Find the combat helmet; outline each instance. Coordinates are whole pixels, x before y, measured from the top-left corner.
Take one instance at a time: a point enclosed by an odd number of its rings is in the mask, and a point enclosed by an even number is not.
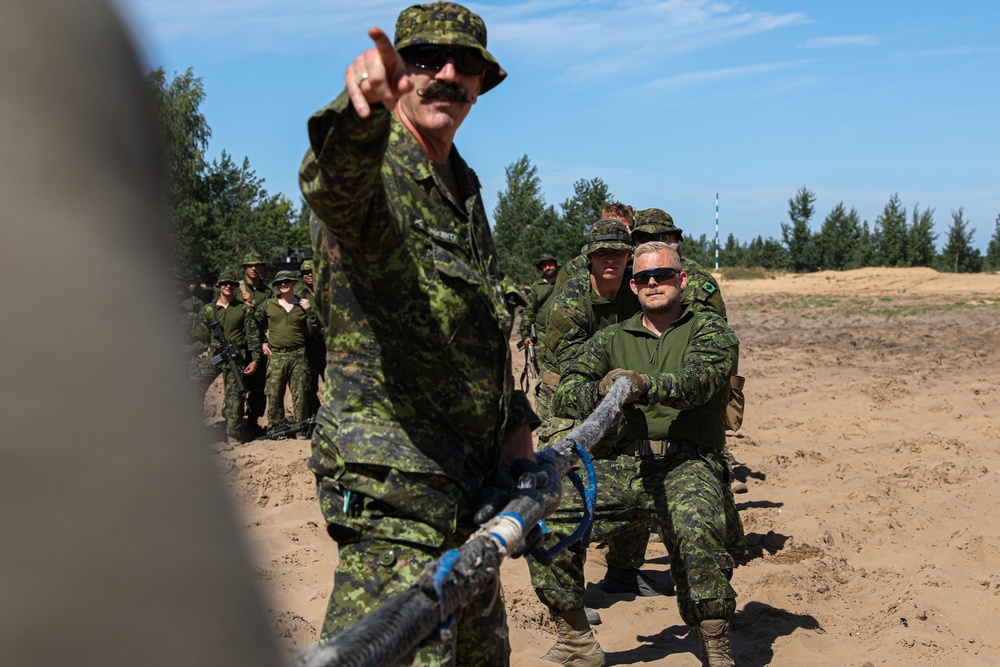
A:
[[[249,251],[244,257],[242,262],[242,266],[265,264],[264,258],[258,253],[254,251]]]
[[[458,3],[444,2],[436,3],[414,5],[400,12],[395,28],[394,45],[397,51],[402,51],[408,47],[420,45],[449,45],[472,49],[478,52],[486,61],[486,68],[480,94],[487,92],[503,81],[507,75],[494,56],[487,51],[487,29],[481,17]]]
[[[635,224],[632,231],[633,239],[637,233],[653,235],[658,234],[677,234],[678,241],[682,240],[682,230],[675,225],[671,215],[661,209],[655,208],[641,210],[636,212],[635,217]]]
[[[594,223],[589,232],[587,242],[581,247],[581,254],[588,255],[600,249],[605,248],[616,250],[632,251],[633,247],[628,229],[624,223],[613,219],[601,219]]]
[[[271,282],[271,286],[276,286],[278,283],[288,281],[295,282],[299,282],[299,277],[294,271],[288,270],[279,271]]]

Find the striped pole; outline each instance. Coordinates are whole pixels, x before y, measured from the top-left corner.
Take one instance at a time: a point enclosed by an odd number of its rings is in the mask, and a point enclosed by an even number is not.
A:
[[[715,271],[719,272],[719,196],[716,192],[715,215]]]

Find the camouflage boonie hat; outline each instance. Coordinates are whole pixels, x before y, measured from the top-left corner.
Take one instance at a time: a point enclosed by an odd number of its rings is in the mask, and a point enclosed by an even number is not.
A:
[[[304,260],[300,266],[299,271],[300,273],[313,272],[314,268],[313,261],[311,260]]]
[[[675,225],[671,215],[660,209],[654,208],[650,208],[635,212],[635,222],[632,233],[640,232],[648,234],[653,234],[668,233],[677,234],[678,240],[682,240],[682,230]]]
[[[287,281],[298,282],[300,277],[294,271],[288,270],[280,270],[270,284],[273,286],[281,282]]]
[[[507,74],[500,66],[496,58],[487,51],[487,29],[481,17],[459,4],[447,2],[439,2],[431,4],[414,5],[402,11],[398,17],[395,29],[394,46],[399,51],[409,46],[426,44],[459,46],[476,50],[486,61],[486,69],[480,94],[485,93],[503,81]]]
[[[617,220],[609,219],[601,219],[592,226],[586,243],[581,247],[581,254],[588,255],[599,249],[606,248],[616,250],[632,251],[633,249],[628,229],[625,224]]]
[[[242,262],[242,266],[254,265],[261,264],[265,264],[265,261],[262,256],[255,252],[252,251],[247,253],[244,257]]]
[[[550,261],[555,263],[558,268],[558,260],[554,257],[550,255],[544,255],[535,264],[536,268],[541,269],[543,263],[550,262]]]
[[[219,276],[217,282],[216,280],[215,286],[219,286],[223,283],[234,283],[239,284],[239,278],[231,271],[223,271]]]

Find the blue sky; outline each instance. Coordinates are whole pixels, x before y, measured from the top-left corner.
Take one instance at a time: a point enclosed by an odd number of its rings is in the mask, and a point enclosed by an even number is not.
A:
[[[715,234],[715,192],[719,192],[721,239],[732,233],[744,243],[759,235],[780,238],[788,201],[802,185],[817,193],[813,230],[841,200],[871,224],[895,192],[911,215],[914,206],[933,209],[940,246],[956,209],[963,207],[977,246],[985,250],[1000,208],[1000,3],[990,0],[949,3],[919,0],[903,3],[845,0],[834,2],[667,0],[497,0],[466,4],[487,21],[490,49],[510,75],[505,82],[482,97],[455,139],[460,151],[481,177],[486,208],[491,214],[508,165],[525,153],[538,169],[547,201],[557,206],[572,195],[575,180],[600,177],[616,198],[638,208],[657,207],[668,211],[688,235]],[[306,119],[340,92],[345,67],[370,44],[365,30],[375,24],[391,35],[397,14],[410,3],[398,0],[118,0],[149,66],[164,66],[168,76],[192,68],[207,90],[202,110],[213,130],[209,158],[225,150],[239,160],[246,156],[270,193],[283,193],[298,204],[297,168],[306,147]]]

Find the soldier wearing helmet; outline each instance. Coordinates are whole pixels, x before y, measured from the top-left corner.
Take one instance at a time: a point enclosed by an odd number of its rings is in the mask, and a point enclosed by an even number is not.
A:
[[[245,304],[254,311],[259,304],[274,295],[274,290],[265,283],[263,276],[266,265],[262,256],[253,250],[243,256],[242,265],[244,274],[237,287],[237,300]],[[260,361],[258,371],[245,379],[246,389],[250,392],[247,401],[247,428],[254,438],[264,433],[259,423],[260,418],[264,416],[267,402],[265,388],[268,359],[265,355]],[[258,320],[258,328],[263,332],[267,324]]]
[[[315,332],[306,339],[306,353],[309,369],[309,388],[306,395],[307,401],[307,417],[315,417],[321,404],[319,396],[319,379],[322,375],[325,368],[326,352],[325,329],[321,322],[317,319]],[[296,287],[295,294],[301,299],[307,299],[316,307],[314,265],[313,260],[304,260],[300,266],[299,271],[301,280]]]
[[[526,343],[528,339],[532,337],[532,324],[535,328],[533,344],[544,334],[548,317],[548,311],[545,305],[553,293],[555,280],[558,269],[558,263],[555,257],[546,254],[538,260],[535,265],[542,273],[541,277],[532,284],[518,329],[519,336]]]

